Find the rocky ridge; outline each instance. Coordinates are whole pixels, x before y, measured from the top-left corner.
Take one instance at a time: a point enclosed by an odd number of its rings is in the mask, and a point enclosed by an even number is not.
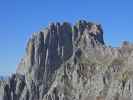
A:
[[[41,31],[33,34],[27,43],[26,52],[24,56],[21,60],[18,66],[16,73],[11,76],[8,80],[0,80],[0,100],[133,100],[133,44],[127,42],[123,42],[122,46],[117,48],[113,48],[105,44],[103,37],[103,30],[101,25],[90,22],[83,20],[79,20],[73,27],[70,23],[66,22],[61,23],[57,22],[55,23],[51,23],[48,27]]]

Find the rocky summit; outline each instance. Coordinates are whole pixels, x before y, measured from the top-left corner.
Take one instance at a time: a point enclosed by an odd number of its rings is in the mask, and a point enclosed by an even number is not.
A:
[[[34,33],[28,41],[25,54],[22,58],[17,68],[16,73],[11,76],[6,80],[0,80],[0,100],[133,100],[133,44],[126,41],[119,47],[115,48],[106,45],[103,38],[103,30],[101,25],[92,22],[88,22],[84,20],[79,20],[76,24],[72,25],[67,22],[58,23],[60,22],[52,23],[46,28],[39,31],[41,32]]]

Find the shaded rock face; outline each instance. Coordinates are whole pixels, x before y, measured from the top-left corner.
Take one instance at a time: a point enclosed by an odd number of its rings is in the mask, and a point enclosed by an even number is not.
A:
[[[0,100],[19,100],[20,97],[22,92],[23,92],[23,90],[26,85],[24,76],[16,74],[12,75],[8,80],[9,81],[0,81]]]
[[[114,48],[106,46],[104,42],[103,35],[103,31],[101,25],[81,20],[76,23],[73,27],[72,25],[66,22],[60,23],[52,23],[46,28],[32,35],[27,44],[25,56],[21,60],[19,64],[17,69],[16,74],[12,75],[8,80],[0,80],[0,100],[132,100],[133,98],[133,45],[125,41],[122,46],[118,48]]]

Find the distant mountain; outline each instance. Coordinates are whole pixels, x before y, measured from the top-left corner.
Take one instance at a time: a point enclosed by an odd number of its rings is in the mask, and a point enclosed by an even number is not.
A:
[[[26,52],[18,66],[16,73],[11,76],[7,81],[0,81],[0,100],[133,100],[133,44],[125,41],[120,47],[116,48],[112,48],[111,46],[107,46],[103,38],[103,30],[101,25],[92,22],[88,22],[84,20],[79,20],[75,25],[71,25],[71,24],[67,22],[59,23],[51,23],[48,27],[41,31],[33,34],[29,40],[26,47]]]

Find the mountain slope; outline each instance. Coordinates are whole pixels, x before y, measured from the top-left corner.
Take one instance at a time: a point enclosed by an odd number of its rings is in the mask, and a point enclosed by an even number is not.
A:
[[[0,81],[0,100],[132,100],[133,98],[133,44],[127,43],[129,42],[124,42],[122,46],[117,48],[108,47],[105,43],[103,37],[103,31],[101,25],[81,20],[76,23],[73,27],[72,25],[66,22],[60,23],[52,23],[46,28],[37,33],[34,33],[27,43],[26,51],[25,55],[22,59],[18,66],[16,73],[10,77],[8,81]]]

